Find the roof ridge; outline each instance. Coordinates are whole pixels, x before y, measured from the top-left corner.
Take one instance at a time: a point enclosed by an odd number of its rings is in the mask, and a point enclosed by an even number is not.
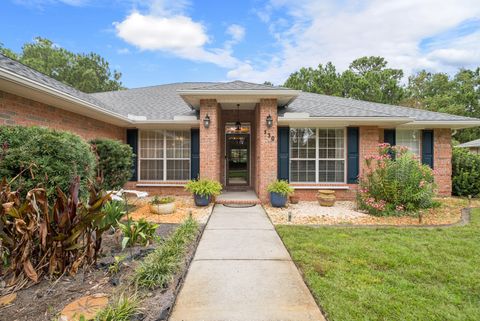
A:
[[[121,90],[106,91],[102,92],[88,93],[92,95],[117,92],[126,91],[131,91],[144,89],[160,87],[164,87],[168,86],[184,84],[208,84],[206,83],[213,84],[220,84],[217,82],[203,82],[185,81],[187,82],[182,82],[166,83],[162,84],[145,86],[132,88],[128,88]]]
[[[336,103],[329,103],[330,105],[351,108],[359,110],[364,110],[366,109],[354,106],[346,106],[335,102]],[[346,99],[348,100],[349,98],[340,97],[336,96],[332,96],[320,94],[313,93],[307,92],[307,93],[317,95],[329,97],[340,98]],[[303,99],[307,100],[311,102],[316,102],[312,99],[307,98],[304,96],[303,98],[300,94],[297,98],[298,99]],[[399,117],[385,112],[381,112],[375,111],[376,112],[382,114],[386,116],[393,117]],[[306,93],[305,92],[302,91],[302,93]]]

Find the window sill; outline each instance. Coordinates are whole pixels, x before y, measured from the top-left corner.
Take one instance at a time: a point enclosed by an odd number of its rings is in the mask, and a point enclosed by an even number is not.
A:
[[[315,190],[326,190],[324,189],[333,190],[349,190],[350,188],[350,186],[344,185],[330,185],[332,186],[326,185],[290,185],[293,189],[304,190],[312,189]]]
[[[187,184],[185,183],[171,183],[167,182],[163,183],[154,182],[150,183],[142,182],[143,183],[138,183],[134,186],[139,187],[183,187]]]

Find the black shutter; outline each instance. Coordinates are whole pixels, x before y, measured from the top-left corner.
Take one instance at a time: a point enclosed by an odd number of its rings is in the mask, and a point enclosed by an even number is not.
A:
[[[385,129],[384,132],[384,143],[389,143],[391,147],[396,145],[396,130],[394,129]]]
[[[191,129],[191,179],[195,179],[199,178],[200,166],[200,140],[199,129]]]
[[[422,163],[428,165],[433,169],[434,167],[434,134],[433,130],[423,130],[422,133],[422,138],[421,155]]]
[[[137,181],[138,179],[138,129],[127,129],[127,138],[126,140],[128,145],[130,145],[132,149],[134,156],[133,155],[132,171],[132,175],[130,179],[130,181]]]
[[[358,182],[359,168],[359,127],[348,127],[347,130],[347,183],[352,184]]]
[[[285,180],[289,181],[289,131],[290,133],[289,127],[279,127],[278,130],[278,179]]]

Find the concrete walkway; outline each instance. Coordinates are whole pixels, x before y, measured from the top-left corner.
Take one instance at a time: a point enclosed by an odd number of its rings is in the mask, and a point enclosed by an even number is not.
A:
[[[258,206],[247,208],[229,208],[218,204],[214,210],[203,235],[172,313],[170,321],[282,321],[325,320],[279,237],[267,217],[262,207]]]

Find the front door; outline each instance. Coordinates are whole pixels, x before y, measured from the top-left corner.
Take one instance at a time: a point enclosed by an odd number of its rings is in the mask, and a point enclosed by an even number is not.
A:
[[[250,175],[249,168],[250,151],[249,144],[250,134],[226,134],[226,185],[230,187],[241,186],[249,186]]]

